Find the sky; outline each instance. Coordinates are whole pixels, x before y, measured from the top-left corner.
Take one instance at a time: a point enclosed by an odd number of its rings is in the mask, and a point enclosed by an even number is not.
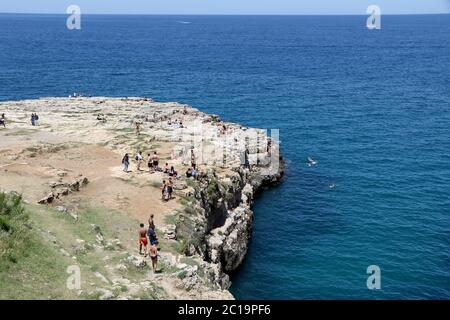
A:
[[[382,14],[415,14],[438,13],[450,13],[450,0],[13,0],[0,0],[0,12],[25,13],[56,13],[65,14],[68,6],[74,4],[80,7],[82,13],[89,14],[109,13],[114,14],[325,14],[358,14],[365,15],[368,6],[373,4],[380,6]]]

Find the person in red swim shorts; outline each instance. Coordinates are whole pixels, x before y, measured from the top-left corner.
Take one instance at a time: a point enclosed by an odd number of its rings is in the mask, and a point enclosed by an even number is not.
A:
[[[138,228],[139,240],[139,251],[140,255],[145,255],[143,256],[147,257],[147,247],[148,243],[147,232],[148,231],[145,227],[143,223],[141,223],[139,229]],[[144,253],[142,253],[142,248],[144,248]]]

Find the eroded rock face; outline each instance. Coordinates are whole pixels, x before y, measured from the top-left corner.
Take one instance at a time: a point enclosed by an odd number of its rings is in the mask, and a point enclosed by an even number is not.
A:
[[[52,188],[52,192],[45,197],[38,201],[38,204],[49,204],[53,203],[56,199],[60,199],[65,196],[67,196],[71,193],[80,191],[81,188],[86,186],[89,182],[88,178],[82,176],[69,183],[57,182],[50,183],[50,187]]]
[[[147,264],[146,260],[142,257],[132,255],[127,258],[126,257],[126,262],[132,265],[133,265],[138,268],[144,268]]]
[[[49,194],[45,197],[38,201],[38,204],[49,204],[53,203],[54,199],[55,199],[55,195],[53,193],[53,192]]]
[[[279,182],[284,174],[284,165],[281,159],[281,165],[275,172],[269,173],[257,167],[252,169],[239,167],[235,170],[235,174],[225,177],[218,177],[210,174],[195,191],[194,195],[198,202],[199,206],[189,210],[181,215],[177,227],[177,234],[187,242],[186,248],[186,254],[200,254],[204,260],[204,269],[209,279],[224,289],[228,289],[231,284],[228,274],[239,267],[247,254],[249,241],[251,237],[253,218],[252,206],[255,194],[264,188]]]
[[[253,212],[248,208],[242,207],[240,206],[231,213],[229,218],[234,226],[233,228],[228,228],[224,233],[226,236],[222,248],[222,262],[225,273],[233,271],[239,267],[246,255],[249,241],[251,236],[252,223],[253,219]]]

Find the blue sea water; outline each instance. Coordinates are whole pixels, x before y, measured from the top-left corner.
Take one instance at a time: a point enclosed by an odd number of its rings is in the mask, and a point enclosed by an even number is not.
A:
[[[66,15],[4,15],[0,18],[0,100],[35,98],[45,96],[67,96],[73,92],[109,96],[148,96],[157,100],[189,103],[205,111],[219,114],[228,120],[262,128],[280,130],[282,152],[287,162],[286,180],[283,184],[264,193],[256,202],[254,232],[247,259],[233,278],[232,292],[239,299],[450,299],[450,15],[419,16],[382,16],[382,30],[368,30],[365,26],[366,16],[82,16],[82,31],[66,30]],[[381,290],[368,290],[366,268],[377,264],[381,270]],[[318,160],[317,166],[308,167],[305,162],[308,156]]]

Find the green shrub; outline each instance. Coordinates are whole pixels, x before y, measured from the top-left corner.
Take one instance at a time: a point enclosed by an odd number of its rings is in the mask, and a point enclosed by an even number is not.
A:
[[[0,192],[0,266],[8,262],[16,263],[18,258],[15,253],[22,251],[29,236],[28,229],[28,216],[25,211],[21,195],[14,193],[9,193]]]

